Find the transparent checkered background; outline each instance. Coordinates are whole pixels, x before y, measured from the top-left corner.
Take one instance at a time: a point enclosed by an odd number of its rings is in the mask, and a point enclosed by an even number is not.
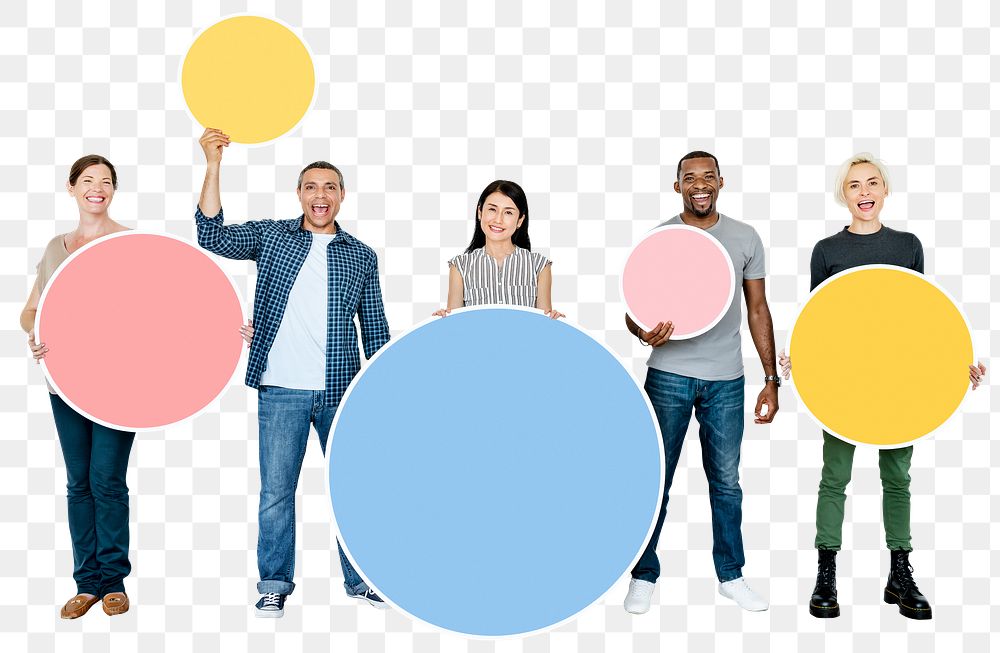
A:
[[[34,0],[4,5],[0,40],[0,648],[6,651],[166,650],[556,651],[655,650],[990,650],[998,622],[999,527],[1000,445],[989,436],[1000,393],[992,384],[969,396],[954,419],[915,449],[912,472],[914,568],[935,610],[932,622],[910,622],[880,600],[889,561],[880,524],[880,488],[874,451],[858,451],[838,577],[843,617],[817,621],[805,609],[815,576],[814,512],[821,457],[820,435],[787,388],[781,391],[781,411],[772,426],[747,425],[743,450],[744,528],[749,582],[772,601],[768,613],[747,614],[716,595],[707,490],[696,436],[689,439],[676,479],[660,550],[665,569],[650,614],[632,617],[623,611],[624,579],[598,604],[555,632],[497,642],[468,640],[348,601],[341,589],[319,448],[311,442],[300,486],[298,586],[281,621],[253,618],[258,477],[255,394],[236,383],[203,416],[174,428],[138,436],[130,464],[133,573],[126,582],[134,608],[111,620],[98,609],[78,621],[60,621],[57,608],[74,593],[65,504],[65,475],[42,376],[28,356],[17,318],[47,240],[75,226],[77,212],[62,188],[70,163],[85,152],[104,153],[119,166],[120,186],[111,214],[126,225],[193,237],[192,215],[204,170],[196,126],[186,113],[177,80],[179,65],[196,32],[232,12],[275,16],[300,29],[314,56],[318,82],[316,105],[295,131],[269,146],[226,150],[222,198],[229,219],[297,216],[294,180],[303,163],[326,158],[344,168],[348,192],[340,223],[379,251],[388,318],[396,335],[443,304],[446,292],[445,260],[465,248],[477,193],[493,178],[515,178],[529,193],[533,244],[554,260],[554,304],[621,355],[641,378],[646,352],[624,331],[617,275],[632,240],[681,207],[671,188],[677,158],[693,148],[717,153],[726,182],[719,207],[757,228],[768,250],[768,292],[779,348],[808,289],[808,262],[813,243],[847,223],[829,192],[837,164],[857,150],[872,150],[889,162],[894,190],[882,215],[888,225],[917,233],[925,247],[927,271],[962,303],[982,357],[1000,345],[999,228],[990,221],[991,200],[998,200],[996,80],[991,57],[1000,17],[986,0],[860,2],[543,2],[381,1],[319,3],[162,0],[139,3]],[[460,601],[476,570],[442,570],[439,588]],[[749,414],[762,372],[749,336],[744,332]],[[250,300],[254,266],[226,261],[224,266]],[[525,579],[524,601],[544,601],[555,576]]]

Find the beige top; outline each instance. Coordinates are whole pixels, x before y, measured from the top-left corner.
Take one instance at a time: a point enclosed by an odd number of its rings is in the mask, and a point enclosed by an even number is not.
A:
[[[60,234],[51,239],[45,249],[42,257],[37,266],[36,286],[40,294],[45,288],[48,282],[56,270],[70,255],[65,244],[65,238],[67,234]]]
[[[44,290],[47,284],[57,269],[65,260],[69,258],[70,254],[65,245],[65,236],[69,234],[60,234],[55,237],[47,244],[42,257],[37,266],[37,275],[35,284],[38,290],[39,297]],[[48,390],[51,394],[56,394],[51,385],[46,377],[46,383]]]

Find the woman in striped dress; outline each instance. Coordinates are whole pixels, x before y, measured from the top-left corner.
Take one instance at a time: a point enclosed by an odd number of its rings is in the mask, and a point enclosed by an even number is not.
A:
[[[449,286],[447,306],[433,314],[445,317],[453,308],[489,304],[535,307],[543,310],[547,316],[557,319],[565,316],[552,308],[551,293],[551,261],[536,252],[532,252],[528,231],[529,214],[525,193],[519,185],[511,181],[497,180],[488,185],[482,193],[477,204],[474,229],[471,241],[465,252],[449,260]]]

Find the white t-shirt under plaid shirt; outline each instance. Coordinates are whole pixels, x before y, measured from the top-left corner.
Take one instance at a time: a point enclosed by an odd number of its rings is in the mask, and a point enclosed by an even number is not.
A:
[[[472,306],[485,304],[500,304],[535,307],[537,295],[537,282],[539,274],[546,265],[551,265],[551,261],[542,255],[516,246],[514,252],[504,258],[500,264],[481,248],[457,256],[448,261],[449,266],[455,266],[462,276],[464,295],[464,306]]]
[[[257,388],[285,310],[288,296],[311,247],[314,234],[301,228],[303,217],[286,220],[260,220],[225,226],[222,209],[213,217],[206,217],[198,208],[195,214],[199,245],[214,254],[237,260],[254,260],[258,269],[254,303],[254,335],[247,361],[246,385]],[[372,249],[346,232],[335,222],[336,234],[327,247],[328,286],[325,300],[327,312],[325,376],[323,401],[325,406],[338,406],[342,396],[361,367],[357,336],[360,329],[365,358],[370,359],[390,338],[381,295],[376,254]]]

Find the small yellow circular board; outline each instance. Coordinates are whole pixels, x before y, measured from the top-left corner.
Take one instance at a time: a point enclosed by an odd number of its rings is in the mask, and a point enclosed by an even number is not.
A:
[[[249,144],[263,143],[277,138],[293,129],[309,110],[315,93],[315,74],[311,56],[305,45],[293,31],[277,21],[257,16],[233,16],[214,24],[199,34],[185,56],[181,72],[181,84],[185,100],[194,119],[203,126],[219,129],[228,134],[234,142]]]

